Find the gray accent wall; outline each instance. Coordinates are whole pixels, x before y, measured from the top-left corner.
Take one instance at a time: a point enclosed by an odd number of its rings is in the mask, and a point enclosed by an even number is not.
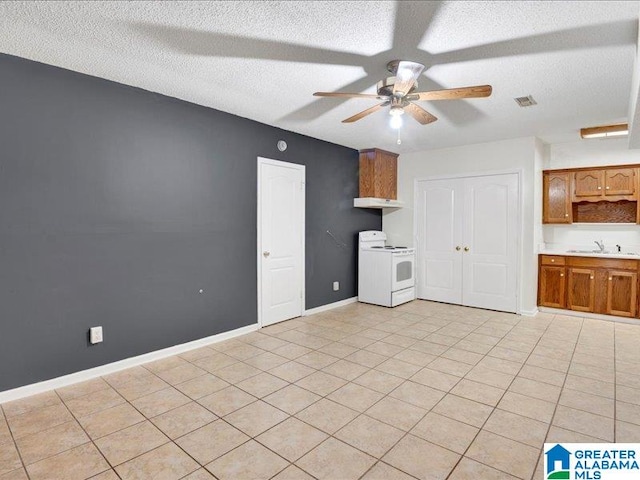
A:
[[[351,207],[358,190],[358,153],[354,150],[136,88],[7,55],[0,55],[0,391],[10,389],[257,323],[256,215],[257,156],[306,165],[306,309],[357,296],[357,231],[381,228],[381,212]],[[88,328],[99,325],[103,326],[105,342],[91,347],[88,342]],[[290,145],[284,153],[276,149],[276,141],[283,139]],[[341,291],[332,292],[332,281],[340,281]]]

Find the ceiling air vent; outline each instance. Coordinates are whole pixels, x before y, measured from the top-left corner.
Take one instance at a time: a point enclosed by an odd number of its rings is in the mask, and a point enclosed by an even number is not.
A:
[[[518,97],[514,99],[518,104],[521,107],[528,107],[536,105],[537,103],[530,94],[529,96],[522,97]]]

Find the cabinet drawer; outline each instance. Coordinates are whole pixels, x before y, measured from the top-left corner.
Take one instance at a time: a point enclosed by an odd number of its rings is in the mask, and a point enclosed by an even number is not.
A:
[[[593,257],[572,257],[568,257],[566,264],[569,266],[583,268],[603,268],[621,270],[625,270],[638,271],[638,260],[632,259],[603,258]]]
[[[544,265],[561,265],[559,266],[565,265],[565,257],[563,256],[551,255],[541,255],[541,264]]]

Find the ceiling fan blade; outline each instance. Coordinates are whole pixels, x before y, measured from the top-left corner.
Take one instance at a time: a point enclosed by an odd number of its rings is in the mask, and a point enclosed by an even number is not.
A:
[[[395,81],[393,90],[393,94],[397,96],[405,96],[411,89],[424,69],[424,65],[415,62],[405,61],[400,61],[398,65],[395,77]]]
[[[426,100],[430,101],[437,100],[451,100],[469,98],[481,98],[490,96],[492,92],[492,87],[489,85],[482,85],[480,86],[476,86],[456,88],[423,92],[417,92],[411,95],[408,99],[413,101],[418,100]]]
[[[382,96],[375,94],[349,93],[339,92],[316,92],[312,95],[322,97],[332,97],[355,98],[379,98]],[[386,97],[381,97],[384,98]]]
[[[421,107],[412,103],[410,103],[404,107],[404,110],[412,116],[416,120],[423,125],[425,125],[436,121],[438,117],[436,117]]]
[[[387,101],[385,101],[361,112],[357,114],[342,121],[342,123],[352,123],[359,120],[368,115],[375,112],[388,105],[390,103]]]

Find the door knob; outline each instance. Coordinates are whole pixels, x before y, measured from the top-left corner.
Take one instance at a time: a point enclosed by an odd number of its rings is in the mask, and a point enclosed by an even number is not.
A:
[[[264,253],[263,251],[263,256],[266,258],[270,256],[270,252],[269,251],[265,251]]]
[[[467,252],[470,250],[469,247],[464,247],[464,251]]]
[[[461,247],[459,246],[457,246],[455,247],[456,251],[460,251],[461,249]]]

